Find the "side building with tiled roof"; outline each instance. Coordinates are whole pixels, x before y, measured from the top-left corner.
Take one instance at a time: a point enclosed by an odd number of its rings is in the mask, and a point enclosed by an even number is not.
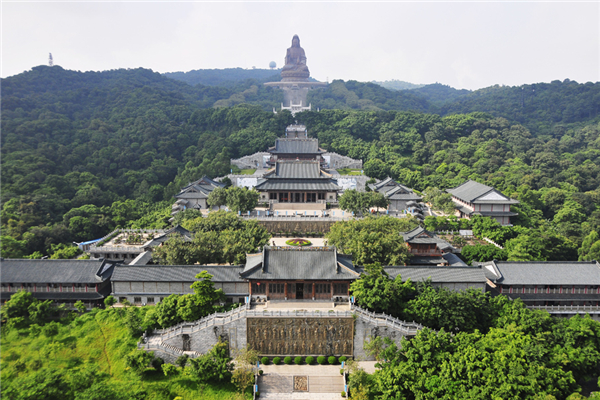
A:
[[[76,301],[81,301],[89,308],[102,306],[104,298],[111,293],[110,279],[116,264],[105,260],[52,260],[30,259],[2,259],[0,298],[3,304],[15,293],[20,290],[31,292],[34,297],[40,300],[49,300],[72,307]]]
[[[517,213],[511,211],[510,206],[519,203],[517,200],[511,199],[492,187],[471,180],[468,181],[455,188],[445,190],[452,195],[452,199],[457,208],[456,215],[462,218],[470,218],[475,215],[480,215],[490,217],[495,219],[502,225],[510,225],[510,217],[518,215]]]
[[[550,261],[492,261],[482,263],[488,282],[488,290],[494,294],[503,294],[512,299],[521,299],[528,307],[546,310],[553,314],[572,315],[578,313],[587,313],[600,321],[600,264],[596,261],[562,261],[558,262]]]
[[[381,182],[369,185],[372,190],[383,194],[389,201],[388,211],[402,211],[408,209],[411,205],[421,201],[422,197],[418,195],[411,189],[393,180],[393,179],[389,177]]]
[[[205,176],[204,175],[202,178],[182,188],[180,192],[174,196],[177,200],[173,205],[171,215],[187,209],[195,209],[199,210],[208,208],[207,201],[208,197],[213,190],[217,188],[221,188],[225,187],[225,184],[213,180]]]

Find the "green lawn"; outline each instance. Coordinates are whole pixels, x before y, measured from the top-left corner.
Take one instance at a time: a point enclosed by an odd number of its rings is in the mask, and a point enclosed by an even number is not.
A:
[[[240,173],[240,174],[247,175],[253,175],[255,173],[256,169],[242,169]]]
[[[115,309],[94,311],[75,318],[72,322],[63,322],[57,336],[49,338],[40,333],[32,333],[32,328],[6,331],[3,325],[1,341],[1,364],[2,398],[14,400],[53,400],[83,400],[83,396],[88,400],[110,399],[191,400],[195,399],[222,400],[234,398],[237,390],[230,382],[218,385],[199,383],[189,374],[189,368],[172,377],[165,377],[162,372],[149,367],[142,378],[126,368],[125,357],[136,349],[137,339],[130,336],[124,324],[123,311]],[[91,396],[87,391],[91,387],[96,395]]]
[[[362,174],[360,169],[340,168],[342,169],[337,169],[337,172],[341,175],[364,175]]]

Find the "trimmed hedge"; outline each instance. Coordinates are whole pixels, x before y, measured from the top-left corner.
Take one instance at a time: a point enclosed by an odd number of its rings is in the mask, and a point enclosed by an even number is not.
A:
[[[296,356],[298,357],[295,357],[294,362],[297,366],[298,365],[302,364],[303,360],[304,359],[300,356]]]
[[[320,365],[324,365],[327,361],[327,360],[325,356],[319,356],[318,358],[317,356],[317,361]]]
[[[267,365],[269,362],[269,358],[265,356],[266,357],[262,357],[261,362],[262,364]]]
[[[338,361],[341,363],[347,361],[347,357],[346,356],[342,356],[340,357],[339,357]]]
[[[288,365],[292,363],[292,358],[290,356],[286,356],[283,361],[284,361],[284,363]]]
[[[306,364],[311,365],[315,362],[315,358],[312,356],[307,356],[305,360]]]
[[[330,356],[328,359],[328,363],[331,365],[333,365],[337,363],[337,358],[334,356]]]
[[[281,358],[279,357],[275,357],[273,360],[273,364],[277,365],[280,364],[281,360]]]

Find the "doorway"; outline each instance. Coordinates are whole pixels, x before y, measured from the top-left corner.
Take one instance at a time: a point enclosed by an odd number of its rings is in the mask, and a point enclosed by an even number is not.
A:
[[[296,286],[296,299],[303,299],[304,285],[303,283],[297,283]]]

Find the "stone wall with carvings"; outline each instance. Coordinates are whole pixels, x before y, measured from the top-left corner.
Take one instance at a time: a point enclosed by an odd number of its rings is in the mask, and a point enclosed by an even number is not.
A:
[[[354,318],[247,318],[247,339],[250,346],[259,351],[261,355],[274,356],[297,356],[344,355],[349,356],[353,355],[354,333]]]

